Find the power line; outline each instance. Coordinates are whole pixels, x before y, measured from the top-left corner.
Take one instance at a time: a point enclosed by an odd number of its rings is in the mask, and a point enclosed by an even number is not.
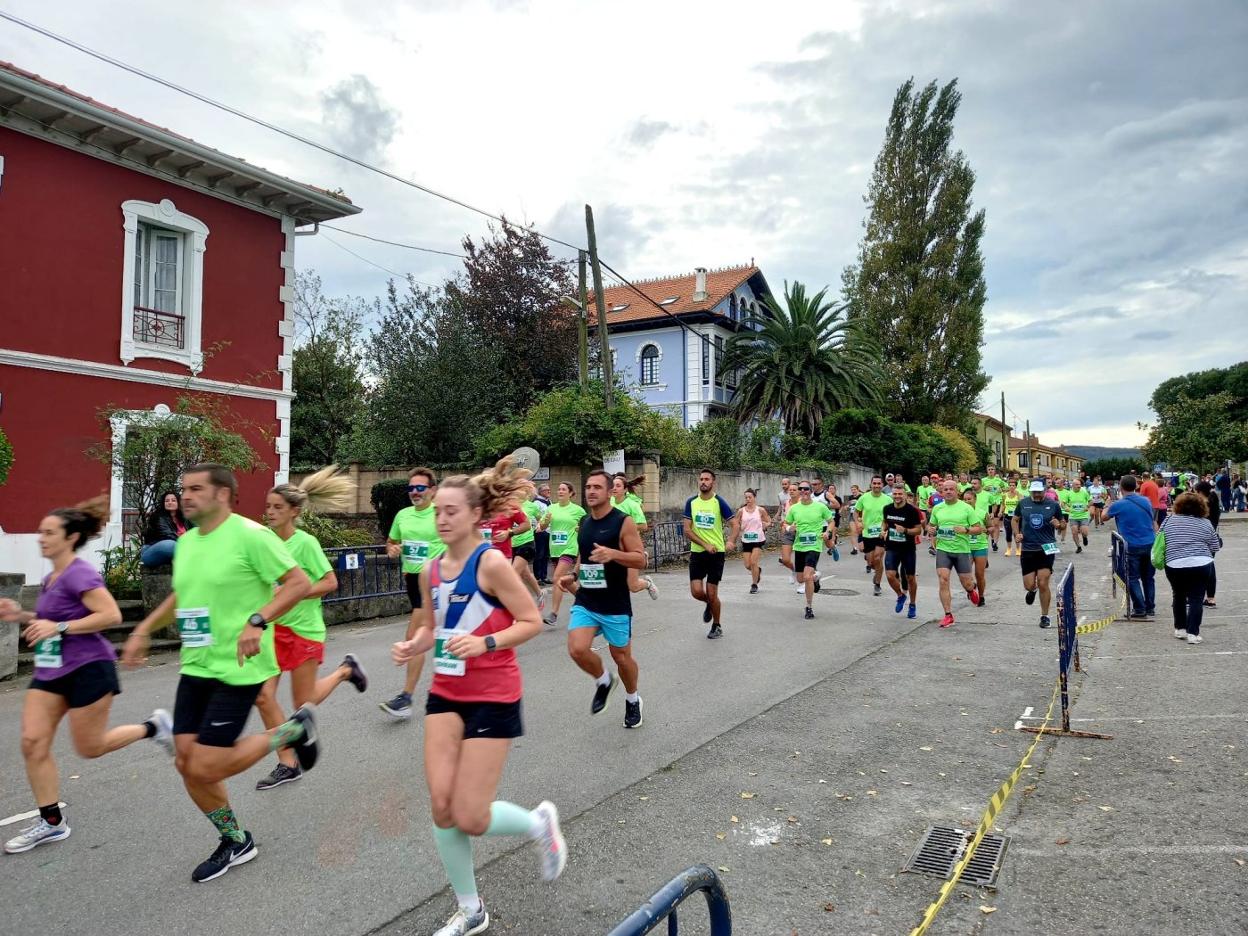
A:
[[[344,234],[369,240],[374,242],[405,249],[460,259],[467,259],[465,255],[437,249],[402,243],[334,226],[322,221],[319,226]]]
[[[1,9],[0,17],[103,62],[192,98],[198,101],[362,168],[503,224],[511,224],[503,217],[354,157],[314,140],[252,115],[98,51]],[[578,251],[582,248],[534,229],[534,232],[547,241]]]
[[[400,279],[404,279],[433,290],[439,290],[440,288],[424,282],[417,280],[409,274],[399,273],[381,265],[351,250],[327,235],[321,234],[323,238],[334,246],[359,260]]]

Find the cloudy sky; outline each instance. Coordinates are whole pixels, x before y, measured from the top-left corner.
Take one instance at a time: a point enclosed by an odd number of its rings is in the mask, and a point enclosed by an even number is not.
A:
[[[1137,444],[1152,388],[1172,374],[1243,360],[1248,283],[1248,6],[1240,0],[1078,2],[778,3],[531,0],[191,4],[4,1],[4,9],[171,80],[494,212],[529,222],[572,243],[583,243],[582,204],[594,204],[603,258],[633,278],[757,261],[777,293],[786,279],[839,287],[841,271],[855,256],[865,210],[862,201],[893,94],[900,82],[958,79],[963,98],[955,137],[978,176],[974,201],[987,211],[986,408],[999,411],[999,397],[1047,443]],[[343,188],[365,211],[346,226],[375,236],[444,249],[485,230],[480,216],[323,155],[0,20],[0,57],[300,181]],[[452,272],[454,261],[323,232],[300,240],[299,265],[317,269],[333,294],[377,295],[393,270],[433,284]]]

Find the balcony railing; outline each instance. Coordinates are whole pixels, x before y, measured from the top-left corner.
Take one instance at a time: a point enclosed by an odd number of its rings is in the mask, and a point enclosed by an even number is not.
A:
[[[136,306],[134,312],[133,336],[136,342],[164,347],[180,349],[185,348],[185,318],[180,314]]]

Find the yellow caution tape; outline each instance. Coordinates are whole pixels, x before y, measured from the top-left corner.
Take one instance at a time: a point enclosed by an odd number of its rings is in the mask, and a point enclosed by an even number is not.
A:
[[[965,868],[974,855],[985,834],[991,829],[994,819],[1000,812],[1020,778],[1051,719],[1058,695],[1059,683],[1055,682],[1053,692],[1043,722],[1039,727],[1037,735],[1018,764],[993,795],[962,858],[954,869],[949,880],[943,885],[937,898],[927,909],[917,927],[911,932],[911,936],[923,936],[951,894]]]
[[[1076,628],[1076,635],[1080,636],[1097,632],[1112,624],[1126,608],[1127,598],[1127,588],[1120,578],[1115,575],[1115,581],[1121,593],[1119,608],[1116,612],[1100,620],[1079,625]]]

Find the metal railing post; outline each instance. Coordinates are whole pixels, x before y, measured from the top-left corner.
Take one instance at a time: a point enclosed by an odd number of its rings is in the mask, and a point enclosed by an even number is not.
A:
[[[687,869],[659,890],[640,908],[610,931],[609,936],[643,936],[657,928],[666,918],[669,936],[678,936],[678,924],[676,907],[695,892],[701,891],[706,899],[710,921],[710,936],[731,936],[732,930],[731,910],[726,892],[721,881],[713,870],[705,865],[696,865]]]

